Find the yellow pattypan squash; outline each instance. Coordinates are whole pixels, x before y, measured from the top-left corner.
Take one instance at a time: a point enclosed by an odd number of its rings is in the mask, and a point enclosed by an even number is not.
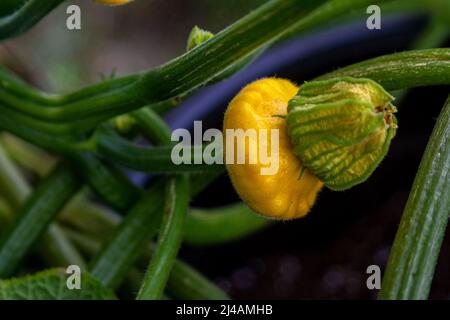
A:
[[[268,217],[285,220],[301,217],[306,215],[315,201],[317,194],[323,186],[322,182],[307,169],[303,167],[301,162],[293,152],[287,129],[285,117],[287,113],[288,102],[297,94],[299,88],[288,80],[276,78],[266,78],[250,84],[244,88],[240,92],[230,103],[224,117],[224,131],[226,135],[227,129],[254,129],[258,131],[262,129],[269,131],[273,129],[278,129],[279,135],[279,143],[278,154],[279,164],[277,172],[271,175],[262,175],[260,170],[268,165],[259,161],[252,164],[248,162],[241,164],[227,164],[226,166],[233,185],[240,196],[255,212]],[[266,144],[257,144],[257,149],[261,146],[270,150],[271,139],[268,139]],[[247,153],[255,149],[245,148]]]

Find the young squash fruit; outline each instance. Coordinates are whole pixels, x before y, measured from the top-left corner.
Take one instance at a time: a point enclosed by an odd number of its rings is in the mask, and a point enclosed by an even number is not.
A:
[[[235,144],[229,147],[229,129],[246,131],[251,130],[262,131],[279,130],[279,148],[271,156],[280,160],[276,174],[264,175],[260,172],[268,165],[260,159],[261,148],[271,150],[273,140],[259,141],[256,135],[247,137],[248,146],[244,144],[245,162],[230,161],[226,160],[226,166],[233,185],[240,196],[254,211],[268,217],[286,220],[305,216],[315,202],[318,193],[323,185],[333,190],[343,190],[363,182],[369,177],[385,156],[397,129],[397,121],[394,115],[396,108],[392,104],[393,97],[378,84],[370,79],[358,79],[346,77],[322,81],[315,81],[302,85],[300,89],[288,80],[273,78],[262,79],[248,85],[231,101],[225,114],[224,123],[226,158],[229,152],[237,153]],[[249,161],[252,157],[258,161]],[[255,147],[250,147],[253,141]]]
[[[226,136],[228,129],[242,130],[255,129],[257,132],[262,129],[270,130],[275,129],[279,130],[279,146],[278,151],[279,167],[277,172],[272,175],[261,175],[261,169],[268,166],[260,161],[251,165],[248,160],[242,164],[233,163],[226,166],[233,185],[240,196],[254,211],[267,217],[285,220],[301,217],[306,215],[315,201],[317,194],[322,187],[323,183],[307,169],[304,168],[300,160],[294,153],[288,133],[285,119],[281,116],[287,116],[288,102],[298,93],[298,87],[287,80],[275,78],[266,78],[250,84],[244,88],[240,92],[230,103],[225,114],[223,128]],[[247,148],[246,152],[259,152],[260,146],[270,150],[270,138],[266,145],[257,143],[258,151]],[[227,150],[227,142],[225,138],[225,150]],[[247,153],[247,160],[251,157]],[[276,154],[271,156],[276,158]]]

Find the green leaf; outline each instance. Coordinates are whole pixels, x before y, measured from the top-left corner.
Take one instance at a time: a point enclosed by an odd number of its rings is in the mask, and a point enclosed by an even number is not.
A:
[[[85,272],[81,272],[81,289],[70,290],[67,286],[67,282],[68,276],[63,269],[51,269],[32,275],[8,280],[0,281],[0,300],[89,300],[112,300],[117,299],[115,295],[110,289],[106,288],[97,280],[89,274]]]

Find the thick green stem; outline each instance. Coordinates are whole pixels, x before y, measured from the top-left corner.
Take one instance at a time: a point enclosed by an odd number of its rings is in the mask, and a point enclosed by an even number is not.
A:
[[[427,26],[419,35],[415,40],[411,46],[411,49],[426,49],[440,47],[444,43],[446,39],[450,34],[449,28],[441,21],[437,20],[432,17],[432,20]],[[392,93],[396,100],[396,104],[400,105],[407,94],[409,90],[397,90]]]
[[[121,137],[111,128],[104,126],[98,130],[95,138],[96,144],[95,151],[104,156],[124,166],[134,170],[157,173],[199,173],[219,170],[213,165],[209,165],[214,159],[212,154],[204,153],[202,148],[184,146],[183,150],[180,150],[180,154],[188,153],[191,160],[200,156],[203,160],[203,164],[194,164],[192,160],[190,164],[182,164],[178,165],[173,162],[172,154],[179,156],[175,151],[171,145],[151,147],[145,147],[136,145]]]
[[[119,285],[124,278],[127,272],[139,255],[146,242],[156,234],[155,230],[159,223],[162,212],[158,211],[162,204],[163,183],[159,182],[146,194],[140,200],[126,216],[126,218],[115,231],[112,237],[106,243],[104,247],[94,260],[92,267],[93,273],[105,284],[112,287]],[[223,173],[222,169],[217,171],[209,173],[194,175],[191,180],[190,185],[190,193],[193,197],[206,187],[219,175]],[[81,215],[73,216],[78,211],[69,211],[67,215],[63,216],[64,221],[67,221],[72,224],[74,220],[81,219]],[[106,211],[99,220],[107,219],[111,228],[115,227],[117,221],[109,216]],[[75,222],[75,225],[86,224],[86,220],[83,222]],[[122,188],[117,190],[119,192],[127,186],[123,185]],[[97,210],[94,210],[90,213],[97,214]],[[89,221],[95,220],[97,219],[92,217]],[[126,194],[127,190],[122,191]]]
[[[31,190],[28,184],[14,164],[10,159],[3,147],[0,144],[0,192],[7,200],[12,208],[18,209],[30,194]]]
[[[149,141],[159,144],[169,144],[171,140],[171,130],[167,123],[154,111],[150,108],[143,108],[132,113],[133,117],[137,120],[143,133]]]
[[[34,119],[28,118],[27,123],[22,123],[24,116],[16,119],[9,111],[0,114],[0,123],[3,128],[33,143],[48,149],[65,154],[72,155],[74,151],[87,150],[98,151],[108,157],[115,157],[118,163],[125,165],[137,170],[160,172],[165,169],[174,172],[198,170],[187,166],[175,166],[171,163],[168,149],[149,149],[132,145],[123,139],[118,139],[116,134],[102,130],[87,143],[78,143],[73,140],[44,132],[33,127]],[[367,77],[377,81],[389,90],[409,88],[420,86],[450,84],[450,48],[409,51],[387,55],[343,68],[318,78],[319,79],[327,79],[340,76]]]
[[[179,299],[194,300],[194,299],[209,300],[217,300],[228,299],[228,296],[218,287],[203,275],[182,261],[175,260],[170,276],[167,283],[167,290],[172,297]],[[96,254],[101,245],[101,240],[97,239],[97,233],[91,233],[87,234],[68,228],[63,228],[68,237],[86,254],[89,256]],[[131,287],[138,291],[143,277],[140,271],[136,268],[130,268],[126,281],[130,281],[130,272],[134,280],[132,286],[128,284],[124,283],[127,287]],[[142,259],[147,262],[154,251],[153,244],[150,244]]]
[[[70,265],[78,265],[82,270],[86,270],[87,265],[84,259],[76,247],[71,242],[58,224],[52,222],[37,241],[35,251],[48,267],[61,267],[65,268]]]
[[[225,293],[190,266],[178,260],[174,263],[166,289],[169,295],[170,296],[176,299],[203,300],[225,300],[230,298]]]
[[[58,213],[67,202],[80,187],[80,183],[75,174],[65,165],[60,165],[50,173],[49,176],[42,181],[16,217],[14,222],[9,226],[0,241],[0,278],[7,277],[11,275],[19,263],[27,254],[37,239],[45,230]]]
[[[43,94],[37,99],[33,99],[31,95],[27,94],[28,90],[21,89],[22,85],[16,81],[5,81],[0,91],[0,100],[6,108],[13,108],[32,117],[55,122],[45,130],[53,130],[56,125],[64,121],[85,120],[79,124],[88,129],[86,122],[88,117],[93,117],[92,126],[110,117],[135,110],[145,105],[156,103],[180,95],[206,83],[243,58],[274,42],[294,28],[298,32],[326,23],[356,8],[364,8],[374,2],[369,0],[334,0],[326,3],[303,18],[305,12],[318,2],[311,0],[304,1],[292,0],[273,0],[256,10],[201,45],[167,64],[142,74],[114,80],[91,87],[71,95],[58,97],[47,97]]]
[[[182,175],[170,179],[167,185],[165,212],[161,229],[158,239],[157,247],[152,257],[141,288],[136,299],[143,300],[151,300],[160,299],[165,287],[182,241],[185,218],[187,212],[189,201],[188,180],[186,176]]]
[[[164,181],[159,181],[145,194],[141,198],[131,210],[127,214],[124,220],[115,231],[100,253],[96,257],[92,263],[91,273],[104,284],[113,288],[120,284],[126,274],[137,258],[142,252],[143,247],[151,238],[155,236],[161,220],[164,194]]]
[[[39,148],[15,136],[5,132],[0,135],[0,140],[6,151],[13,161],[22,167],[36,174],[37,176],[42,177],[46,176],[56,162],[56,158],[51,156]]]
[[[112,233],[115,227],[119,225],[122,220],[122,216],[108,208],[102,206],[98,204],[85,201],[87,199],[79,199],[82,201],[76,202],[72,201],[62,213],[59,217],[59,221],[64,225],[69,225],[72,227],[85,233],[94,235],[98,238],[106,240]]]
[[[35,250],[48,266],[66,266],[74,264],[84,268],[85,264],[84,260],[76,249],[64,235],[57,224],[51,224],[38,241]],[[31,188],[18,169],[0,145],[0,185],[1,193],[5,195],[10,207],[14,210],[19,210],[25,201],[31,195]],[[6,222],[10,222],[9,216]]]
[[[191,210],[187,217],[184,240],[187,244],[196,245],[214,245],[235,240],[253,233],[264,228],[273,222],[256,214],[243,203],[238,203],[227,207],[210,209],[195,209]]]
[[[316,78],[315,80],[322,80],[348,76],[358,78],[369,78],[377,82],[387,90],[394,90],[405,89],[422,86],[441,85],[450,85],[450,48],[441,48],[439,49],[429,49],[408,51],[386,55],[348,66]]]
[[[379,297],[383,299],[426,299],[428,296],[441,245],[445,232],[450,212],[450,96],[440,115],[425,152],[412,188],[391,252]]]
[[[73,155],[72,157],[75,163],[80,170],[84,178],[98,195],[107,203],[115,209],[121,212],[129,210],[139,198],[142,193],[140,189],[135,185],[117,168],[113,165],[105,161],[103,161],[91,153],[80,152]]]

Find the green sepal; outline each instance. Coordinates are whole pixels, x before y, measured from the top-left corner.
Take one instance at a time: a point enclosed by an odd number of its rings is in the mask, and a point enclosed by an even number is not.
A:
[[[191,31],[189,36],[188,39],[187,44],[186,51],[189,51],[200,45],[205,42],[214,37],[214,34],[206,30],[201,29],[197,26],[195,26]]]
[[[321,81],[316,81],[303,84],[297,95],[289,102],[287,120],[288,131],[292,141],[294,153],[299,157],[303,164],[332,190],[344,190],[363,182],[369,177],[385,156],[389,148],[390,142],[396,133],[397,121],[394,114],[397,110],[392,104],[393,97],[378,84],[370,79],[360,79],[345,77]]]

